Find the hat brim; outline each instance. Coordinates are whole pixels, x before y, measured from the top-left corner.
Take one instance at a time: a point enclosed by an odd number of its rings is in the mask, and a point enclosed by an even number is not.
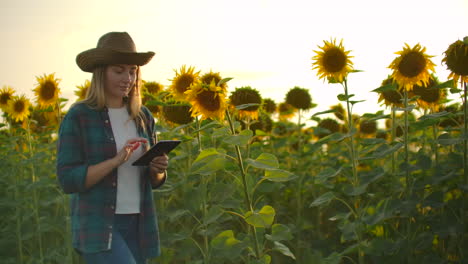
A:
[[[101,48],[92,48],[94,49],[87,50],[77,55],[76,62],[80,69],[86,72],[92,72],[96,67],[108,65],[119,64],[125,64],[142,66],[148,63],[152,59],[155,54],[154,52],[144,52],[140,53],[136,52],[121,52],[113,50]]]

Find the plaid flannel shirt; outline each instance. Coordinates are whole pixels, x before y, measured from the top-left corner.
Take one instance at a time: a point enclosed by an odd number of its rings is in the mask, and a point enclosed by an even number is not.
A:
[[[57,175],[60,186],[64,192],[71,195],[71,221],[73,246],[78,252],[93,253],[110,249],[117,191],[117,168],[92,187],[86,189],[85,182],[88,166],[93,165],[114,157],[117,153],[116,146],[108,114],[107,108],[100,110],[93,109],[82,103],[73,106],[69,110],[60,126],[57,153]],[[140,246],[143,255],[147,258],[155,257],[160,255],[159,238],[157,223],[157,217],[153,200],[152,189],[159,187],[151,185],[148,166],[141,169],[141,196],[139,230]],[[142,110],[147,118],[145,130],[137,124],[138,135],[148,139],[151,145],[155,144],[156,138],[154,118],[148,109],[143,106]]]

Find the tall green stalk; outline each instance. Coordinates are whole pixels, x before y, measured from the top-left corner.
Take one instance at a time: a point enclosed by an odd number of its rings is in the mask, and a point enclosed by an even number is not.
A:
[[[463,138],[464,145],[463,152],[464,150],[463,163],[465,183],[466,184],[468,184],[468,142],[467,138],[468,132],[468,122],[467,124],[468,118],[467,97],[467,85],[462,79],[462,83],[464,87],[463,101],[464,117],[464,134],[463,132],[464,140]]]
[[[38,200],[36,188],[33,188],[33,202],[34,210],[33,208],[35,223],[36,221],[37,230],[38,242],[40,258],[40,263],[44,263],[44,260],[42,242],[41,229],[38,210],[39,210],[38,205]],[[27,137],[29,145],[29,150],[30,158],[32,159],[34,155],[32,145],[32,140],[30,126],[30,120],[29,120],[25,123],[27,123]],[[31,171],[32,183],[35,183],[37,179],[36,178],[34,165],[31,161]]]
[[[357,170],[357,158],[356,149],[354,143],[354,139],[353,132],[354,128],[353,121],[352,117],[351,104],[349,100],[349,94],[347,84],[347,80],[345,77],[344,82],[344,88],[346,101],[348,121],[348,133],[350,133],[349,139],[350,141],[350,150],[352,165],[353,181],[353,185],[355,188],[359,186],[359,180]],[[364,253],[361,247],[362,237],[360,227],[356,232],[358,239],[359,246],[358,253],[358,260],[359,264],[364,264],[365,262],[364,257]],[[361,212],[360,206],[356,206],[358,198],[357,196],[355,199],[356,214],[355,212],[356,221],[360,224]]]
[[[300,172],[299,178],[297,182],[297,186],[296,195],[297,195],[296,202],[297,209],[296,214],[297,214],[296,219],[296,226],[297,230],[296,237],[296,261],[298,264],[302,260],[301,255],[302,255],[301,251],[300,242],[301,244],[302,224],[302,185],[304,174]],[[301,128],[301,109],[298,109],[298,121],[297,125],[298,149],[298,153],[302,155]]]
[[[23,251],[22,240],[21,219],[21,210],[22,206],[18,205],[19,206],[16,206],[15,214],[16,224],[16,238],[18,246],[19,262],[19,263],[23,263]],[[23,176],[22,173],[17,173],[15,177],[15,184],[14,193],[15,201],[20,201],[19,192],[18,190],[21,179],[17,179]]]
[[[238,165],[241,173],[244,192],[246,204],[249,211],[253,214],[254,212],[247,184],[245,170],[243,163],[242,155],[241,154],[239,145],[235,145],[235,147],[237,158]],[[260,251],[258,243],[257,235],[255,227],[251,226],[253,232],[253,236],[256,258],[260,260]],[[236,133],[230,114],[228,110],[226,110],[226,114],[232,135],[236,135]]]

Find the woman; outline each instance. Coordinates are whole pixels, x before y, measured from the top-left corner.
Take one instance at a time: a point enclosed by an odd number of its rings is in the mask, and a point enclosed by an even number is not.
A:
[[[130,164],[156,142],[155,123],[149,110],[141,105],[140,88],[140,66],[147,64],[154,57],[154,52],[137,53],[133,39],[125,32],[110,32],[100,38],[96,47],[78,54],[75,61],[83,71],[93,73],[91,84],[86,99],[73,105],[60,125],[57,155],[57,175],[63,192],[71,194],[71,224],[74,248],[82,255],[88,264],[119,263],[145,263],[147,258],[156,257],[160,254],[157,219],[153,202],[152,190],[162,185],[166,178],[168,159],[166,155],[154,158],[148,167],[134,167]]]

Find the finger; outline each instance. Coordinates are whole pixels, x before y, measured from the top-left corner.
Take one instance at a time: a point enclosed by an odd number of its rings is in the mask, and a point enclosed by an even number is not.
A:
[[[133,138],[128,140],[127,143],[128,144],[133,144],[138,142],[141,143],[146,143],[148,142],[147,139],[140,137],[136,137],[138,138]]]

